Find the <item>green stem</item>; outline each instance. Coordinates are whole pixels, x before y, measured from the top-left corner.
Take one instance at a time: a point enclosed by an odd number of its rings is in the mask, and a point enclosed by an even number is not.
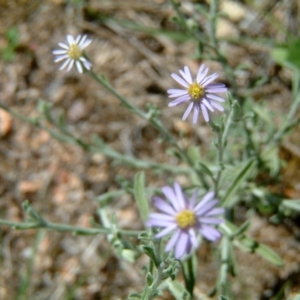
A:
[[[0,218],[0,226],[7,226],[17,230],[39,229],[41,228],[49,230],[55,230],[61,232],[71,232],[75,234],[87,235],[108,234],[114,233],[110,228],[88,228],[75,226],[59,223],[54,223],[46,221],[40,222],[19,222],[7,221]],[[130,230],[118,230],[121,234],[131,236],[135,236],[139,235],[142,231]]]
[[[167,141],[176,148],[181,156],[196,173],[199,179],[202,183],[205,188],[209,186],[203,175],[200,171],[196,169],[193,162],[182,147],[180,147],[177,141],[162,123],[155,117],[142,111],[135,106],[130,103],[126,98],[121,95],[116,91],[114,89],[105,79],[100,76],[96,75],[92,70],[87,73],[96,81],[100,84],[119,100],[124,106],[137,115],[143,119],[147,120],[165,136]]]

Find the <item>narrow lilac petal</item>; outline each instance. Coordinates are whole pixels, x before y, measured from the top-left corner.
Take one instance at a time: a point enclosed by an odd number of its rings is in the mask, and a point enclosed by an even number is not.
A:
[[[186,120],[186,119],[191,111],[194,105],[194,102],[191,102],[185,112],[182,118],[183,121]]]
[[[78,35],[75,40],[75,44],[78,44],[81,38],[81,35]]]
[[[214,196],[215,196],[215,192],[211,191],[207,193],[203,196],[203,197],[201,201],[196,205],[194,209],[197,210],[201,208],[206,205],[209,201],[213,200]]]
[[[217,87],[206,87],[205,90],[206,92],[211,93],[222,93],[227,91],[227,88],[223,87],[215,88]]]
[[[224,107],[217,103],[213,101],[211,101],[211,105],[220,111],[224,111]]]
[[[177,97],[187,94],[187,91],[182,89],[169,89],[168,88],[167,93],[171,94],[169,96],[170,98]]]
[[[155,196],[153,198],[153,203],[156,208],[161,211],[170,215],[174,216],[176,213],[176,212],[172,206],[170,205],[165,201],[159,197]]]
[[[196,80],[197,83],[199,83],[199,79],[205,66],[203,65],[205,64],[201,64],[201,65],[198,70]]]
[[[188,83],[185,81],[180,77],[176,74],[174,73],[171,74],[171,75],[173,79],[177,81],[178,83],[187,88],[189,87]]]
[[[178,241],[175,248],[175,257],[176,259],[180,259],[183,255],[187,253],[189,240],[189,236],[188,236],[187,232],[183,231],[181,231],[181,233],[178,239]]]
[[[51,52],[55,55],[67,54],[66,53],[68,52],[65,50],[55,50]]]
[[[74,39],[72,35],[67,35],[67,40],[70,46],[71,45],[75,43]]]
[[[70,48],[64,43],[60,43],[62,42],[58,43],[58,45],[64,49],[68,50]]]
[[[223,219],[210,217],[201,217],[200,222],[200,223],[209,224],[213,224],[217,225],[223,223],[224,221]]]
[[[166,186],[162,188],[162,191],[167,199],[169,200],[171,204],[174,208],[177,213],[180,209],[180,205],[179,207],[177,199],[175,192],[174,194],[174,190],[169,186]]]
[[[207,239],[211,241],[215,241],[219,239],[221,237],[221,233],[216,229],[208,225],[201,224],[201,227],[199,229],[201,234]]]
[[[68,65],[71,60],[71,58],[68,58],[63,64],[60,68],[59,70],[62,70]]]
[[[205,99],[203,99],[202,102],[209,110],[213,112],[214,110],[210,103],[208,103],[210,102]]]
[[[176,224],[174,220],[174,222],[167,220],[152,219],[150,215],[150,219],[146,221],[146,225],[149,227],[168,227],[173,225]]]
[[[200,112],[199,108],[196,104],[194,107],[193,116],[193,124],[196,124],[199,116],[199,112]]]
[[[217,88],[221,88],[226,87],[225,84],[221,83],[211,83],[207,86],[206,87],[206,88],[210,88],[214,87]]]
[[[197,216],[202,216],[206,215],[206,213],[210,211],[213,207],[217,205],[219,201],[216,199],[214,199],[207,203],[203,206],[199,208],[195,209],[194,210]]]
[[[55,58],[54,61],[55,63],[68,58],[70,57],[66,54],[65,55],[61,55]]]
[[[83,71],[80,61],[76,61],[76,66],[79,73],[82,73]]]
[[[211,210],[207,213],[206,212],[205,216],[209,216],[222,215],[225,213],[225,209],[221,207],[217,207],[219,208],[215,208]]]
[[[215,73],[209,76],[201,82],[201,84],[204,88],[206,86],[213,81],[219,76],[217,73]]]
[[[167,252],[171,251],[171,250],[176,244],[180,235],[181,231],[180,229],[177,229],[172,236],[166,246],[165,251]]]
[[[66,71],[69,72],[73,65],[74,64],[74,60],[72,58],[68,66]]]
[[[184,68],[184,71],[180,70],[179,71],[181,75],[186,81],[187,82],[190,84],[192,84],[193,81],[192,80],[191,74],[189,69],[186,65]]]
[[[176,182],[174,184],[174,190],[177,198],[178,204],[178,205],[180,208],[180,210],[186,209],[186,205],[184,197],[181,186]]]
[[[197,81],[196,79],[197,83],[199,83],[204,79],[208,72],[209,68],[206,68],[204,71],[199,74],[198,72]]]
[[[190,97],[187,93],[186,95],[184,95],[174,100],[168,104],[169,107],[173,107],[179,105],[188,101],[189,99],[190,101]]]
[[[174,221],[174,217],[163,213],[152,213],[148,216],[152,219],[160,220],[169,221]]]
[[[172,224],[174,225],[171,225],[165,228],[157,234],[156,233],[155,238],[161,238],[167,235],[171,232],[177,228],[177,224]]]
[[[201,104],[201,110],[204,118],[207,123],[209,120],[209,116],[206,106],[203,104]]]
[[[198,198],[198,192],[200,191],[196,190],[195,190],[192,195],[188,202],[188,209],[189,209],[193,210],[196,202],[197,196]]]
[[[222,98],[216,95],[210,94],[206,94],[205,96],[210,99],[221,102],[225,102],[225,99]]]
[[[191,243],[194,248],[198,248],[199,244],[199,242],[195,231],[194,228],[190,228],[188,231],[190,240]]]

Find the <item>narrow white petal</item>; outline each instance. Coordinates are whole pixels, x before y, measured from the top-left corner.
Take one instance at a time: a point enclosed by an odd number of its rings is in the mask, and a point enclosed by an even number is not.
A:
[[[90,70],[92,66],[92,64],[90,62],[86,60],[86,61],[83,62],[84,66],[87,70]]]
[[[67,40],[70,46],[71,45],[75,43],[74,39],[72,35],[67,35]]]
[[[173,79],[177,81],[178,83],[187,88],[189,87],[188,83],[181,78],[181,77],[174,73],[171,74],[171,75]]]
[[[51,52],[55,55],[67,54],[66,53],[68,52],[65,50],[55,50]]]
[[[68,50],[70,48],[64,43],[60,43],[62,42],[58,43],[58,45],[64,49]]]
[[[183,121],[186,120],[186,119],[191,111],[194,105],[194,102],[191,102],[185,112],[182,118]]]
[[[76,66],[79,73],[82,73],[83,71],[80,61],[76,61]]]
[[[86,48],[89,44],[90,46],[90,44],[92,41],[93,40],[89,39],[87,40],[80,46],[82,50],[83,49]]]
[[[72,67],[74,63],[74,59],[73,58],[70,62],[68,67],[66,71],[68,72],[68,70],[69,72]]]
[[[180,259],[184,254],[187,254],[188,245],[189,241],[189,237],[187,233],[183,231],[181,231],[181,233],[178,239],[175,249],[175,257],[176,259]],[[180,243],[179,241],[180,239]]]
[[[79,40],[77,44],[81,47],[84,43],[86,40],[87,36],[85,35],[83,35],[81,41],[80,39],[80,43]]]
[[[79,45],[78,44],[81,38],[81,35],[78,35],[75,40],[75,44]]]
[[[66,54],[64,55],[62,55],[55,58],[54,61],[55,63],[68,58],[70,57]]]
[[[204,118],[207,123],[209,120],[209,114],[205,105],[203,104],[201,104],[201,110]]]
[[[180,210],[180,206],[179,208],[178,203],[176,195],[173,189],[169,186],[164,186],[162,189],[162,191],[167,199],[169,200],[171,204],[177,212]]]
[[[60,68],[59,70],[63,70],[69,63],[71,60],[69,57],[63,64]]]

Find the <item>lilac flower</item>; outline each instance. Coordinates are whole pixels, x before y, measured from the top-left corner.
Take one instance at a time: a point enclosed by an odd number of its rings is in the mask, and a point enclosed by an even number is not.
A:
[[[202,236],[211,241],[215,241],[221,237],[221,233],[212,226],[220,224],[224,221],[219,215],[224,214],[224,208],[215,208],[219,201],[220,200],[214,198],[214,192],[209,192],[204,196],[200,202],[196,202],[198,191],[194,192],[190,199],[183,193],[181,187],[178,183],[174,183],[174,188],[167,186],[163,187],[162,191],[165,197],[169,200],[170,204],[161,198],[155,196],[153,197],[154,205],[162,213],[151,213],[146,224],[150,227],[159,227],[164,228],[154,237],[161,238],[173,232],[172,236],[168,242],[165,249],[168,252],[174,248],[175,252],[175,258],[179,259],[192,250],[199,246],[198,234],[200,233]]]
[[[82,64],[87,70],[90,70],[92,65],[83,55],[83,50],[91,43],[92,39],[87,39],[86,35],[82,36],[78,35],[75,40],[72,35],[67,35],[66,39],[68,43],[58,43],[59,46],[64,49],[55,50],[52,52],[55,56],[56,54],[55,63],[60,61],[65,60],[60,69],[61,70],[67,67],[67,73],[71,69],[75,62],[75,64],[79,73],[83,72]]]
[[[208,110],[213,112],[215,108],[216,109],[223,112],[224,108],[217,102],[224,102],[225,100],[219,96],[213,93],[223,93],[227,91],[227,89],[225,85],[221,83],[212,83],[219,75],[215,73],[209,76],[206,76],[209,69],[202,64],[199,69],[196,78],[193,82],[190,70],[186,65],[183,70],[178,70],[182,77],[174,73],[170,75],[180,84],[185,88],[183,89],[170,89],[167,91],[169,94],[169,98],[177,98],[169,103],[169,107],[176,106],[186,102],[191,101],[190,102],[181,120],[186,120],[187,117],[194,107],[193,118],[193,123],[196,124],[200,111],[201,111],[206,122],[210,121],[209,120],[209,114]]]

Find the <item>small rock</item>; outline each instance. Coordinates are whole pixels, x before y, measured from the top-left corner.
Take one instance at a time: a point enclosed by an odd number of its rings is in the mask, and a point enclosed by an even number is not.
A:
[[[10,114],[4,110],[2,109],[0,109],[0,137],[4,137],[9,133],[10,133],[12,126],[12,118]]]
[[[223,1],[223,3],[221,5],[221,10],[226,13],[229,17],[229,19],[233,21],[234,22],[238,22],[243,19],[244,19],[247,13],[246,8],[241,4],[237,2],[229,1]]]
[[[83,119],[87,116],[87,110],[86,106],[83,101],[79,100],[77,100],[72,104],[67,113],[68,119],[70,119],[72,121],[77,122]]]

